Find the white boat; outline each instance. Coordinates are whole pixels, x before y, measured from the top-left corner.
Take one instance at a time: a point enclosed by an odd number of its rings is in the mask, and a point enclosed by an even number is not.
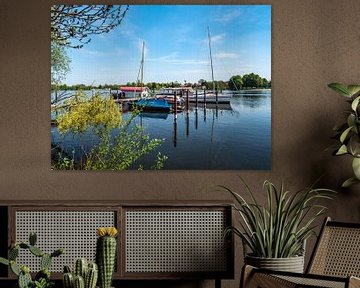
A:
[[[191,87],[175,87],[177,88],[168,87],[166,88],[161,88],[158,93],[157,92],[155,96],[156,98],[165,99],[169,104],[174,105],[175,101],[175,94],[176,96],[178,109],[184,107],[186,99],[186,95],[189,95],[190,98],[193,92]]]
[[[213,91],[206,91],[206,97],[204,97],[204,92],[203,90],[199,90],[197,91],[197,95],[196,97],[196,92],[190,97],[189,98],[189,102],[192,103],[204,103],[217,104],[215,103],[222,104],[230,104],[231,96],[231,94],[221,93],[219,92],[217,96],[216,93],[217,93],[215,90],[215,94]]]
[[[120,99],[139,98],[148,98],[150,95],[150,91],[148,87],[136,87],[122,86],[124,87],[120,87],[120,89],[114,93],[114,91],[112,91],[112,94],[115,99]]]

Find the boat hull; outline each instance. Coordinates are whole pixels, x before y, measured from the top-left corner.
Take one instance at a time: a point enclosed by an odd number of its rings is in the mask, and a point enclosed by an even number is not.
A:
[[[152,112],[150,111],[159,112],[168,112],[170,111],[172,107],[168,102],[163,99],[142,99],[133,103],[132,106],[137,108],[141,110],[142,111],[147,111]]]

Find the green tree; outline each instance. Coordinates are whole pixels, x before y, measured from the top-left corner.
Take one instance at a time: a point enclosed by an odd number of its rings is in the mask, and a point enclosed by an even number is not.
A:
[[[84,93],[79,90],[74,97],[64,102],[63,113],[59,113],[57,118],[58,124],[58,129],[60,133],[70,132],[74,134],[85,132],[89,127],[95,127],[96,129],[109,128],[111,129],[117,127],[121,122],[121,114],[119,109],[115,102],[109,97],[108,99],[104,99],[98,94],[96,94],[90,98],[86,97]]]
[[[230,90],[238,90],[242,88],[243,86],[243,80],[241,76],[239,75],[234,75],[236,76],[232,76],[229,81],[228,84]]]
[[[120,24],[129,8],[129,5],[51,5],[51,43],[55,42],[59,45],[75,48],[80,48],[91,41],[90,35],[107,33],[109,32]]]
[[[51,42],[51,84],[59,85],[66,77],[67,74],[70,70],[70,64],[71,60],[67,54],[65,47],[59,45],[55,42]]]
[[[51,101],[51,104],[56,104],[60,101],[66,97],[66,93],[60,91],[61,82],[66,79],[66,75],[70,70],[70,64],[71,60],[67,54],[65,47],[59,45],[55,42],[51,42],[51,88],[54,92],[54,96]]]
[[[99,145],[95,146],[87,156],[83,169],[88,170],[125,170],[136,164],[139,170],[145,169],[144,168],[143,164],[139,163],[140,159],[144,156],[153,152],[162,144],[163,140],[161,139],[151,139],[149,134],[144,132],[144,128],[139,125],[133,125],[133,121],[137,114],[137,111],[131,115],[130,119],[126,121],[119,126],[117,135],[112,136],[110,129],[101,129],[97,132],[101,140]],[[151,167],[147,167],[156,170],[162,169],[163,165],[167,158],[168,157],[158,152]]]
[[[269,85],[269,83],[267,79],[266,78],[262,78],[262,86],[260,87],[267,88]]]
[[[52,157],[52,165],[54,169],[67,169],[90,170],[108,169],[109,170],[124,170],[136,166],[140,169],[144,168],[141,162],[141,158],[149,154],[154,154],[163,142],[163,139],[151,139],[149,134],[145,133],[144,128],[134,122],[135,117],[138,115],[139,111],[133,112],[128,120],[124,121],[122,119],[120,110],[110,96],[106,99],[96,93],[93,97],[87,98],[82,92],[78,92],[76,97],[67,100],[63,106],[62,111],[57,118],[59,132],[63,134],[70,132],[74,135],[81,135],[89,129],[92,129],[99,139],[99,143],[93,146],[90,152],[85,152],[81,161],[76,164],[73,157],[60,152]],[[161,169],[167,157],[159,152],[157,152],[152,166],[146,168]]]
[[[227,83],[225,81],[219,80],[220,81],[215,81],[214,80],[216,89],[222,91],[222,90],[226,90],[228,87]]]
[[[256,88],[261,87],[262,83],[262,79],[258,74],[250,73],[252,74],[247,74],[243,75],[242,79],[243,81],[243,86],[249,88]]]

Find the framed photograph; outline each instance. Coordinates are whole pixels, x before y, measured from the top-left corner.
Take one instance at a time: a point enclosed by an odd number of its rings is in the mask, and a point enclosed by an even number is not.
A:
[[[271,168],[271,5],[52,5],[51,10],[51,168],[56,170],[267,170]]]

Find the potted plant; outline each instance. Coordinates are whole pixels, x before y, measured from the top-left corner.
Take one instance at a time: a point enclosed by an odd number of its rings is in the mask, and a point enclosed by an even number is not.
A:
[[[17,288],[49,288],[54,286],[54,282],[50,280],[50,266],[54,257],[57,257],[63,254],[64,250],[59,248],[51,253],[46,253],[41,250],[36,244],[37,240],[37,235],[34,233],[30,233],[29,239],[29,243],[21,242],[18,243],[12,242],[8,252],[8,259],[0,257],[0,263],[5,265],[10,266],[11,271],[18,277],[18,281]],[[20,252],[20,249],[27,250],[35,256],[40,258],[40,266],[41,270],[36,274],[34,280],[29,272],[31,272],[29,267],[25,265],[20,265],[16,262]]]
[[[116,249],[117,243],[116,239],[118,232],[115,227],[101,227],[97,229],[97,236],[98,236],[96,248],[96,261],[98,266],[99,272],[99,288],[111,288],[112,277],[114,270],[115,263],[116,257]]]
[[[331,199],[331,195],[334,191],[327,189],[323,189],[305,188],[295,193],[285,190],[283,185],[278,189],[274,184],[267,180],[263,183],[267,194],[267,202],[265,206],[260,204],[256,199],[253,193],[243,180],[246,192],[250,197],[252,201],[246,201],[245,198],[238,193],[226,187],[220,186],[233,196],[236,202],[233,206],[240,216],[239,227],[232,226],[226,229],[226,233],[231,232],[240,237],[245,248],[244,253],[245,263],[256,267],[274,270],[283,271],[298,272],[302,273],[304,268],[304,250],[305,242],[314,231],[316,226],[315,221],[318,217],[324,213],[326,207],[318,204],[318,200],[325,199]],[[246,252],[250,249],[250,253]]]
[[[341,95],[347,98],[347,102],[350,104],[351,108],[348,112],[346,122],[340,124],[334,127],[334,129],[337,133],[337,137],[335,137],[339,139],[340,144],[334,152],[334,155],[344,155],[349,154],[352,158],[352,166],[354,174],[354,177],[352,177],[343,182],[342,186],[345,187],[360,183],[360,109],[359,105],[360,101],[360,85],[346,85],[339,83],[332,83],[327,86],[329,87]]]

